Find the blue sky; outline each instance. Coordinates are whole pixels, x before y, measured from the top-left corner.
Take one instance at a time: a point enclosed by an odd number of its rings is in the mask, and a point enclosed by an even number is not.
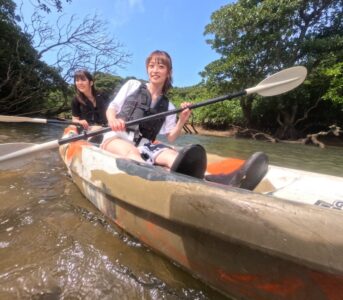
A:
[[[84,16],[96,13],[109,23],[109,30],[124,47],[125,51],[132,54],[131,63],[126,65],[125,69],[117,69],[117,75],[124,77],[129,76],[134,76],[141,79],[147,79],[144,63],[146,56],[155,49],[166,50],[172,56],[174,70],[173,74],[174,80],[174,86],[181,87],[194,85],[201,81],[199,74],[207,64],[218,58],[218,54],[204,41],[209,37],[203,35],[205,26],[210,23],[211,14],[232,1],[226,0],[153,0],[73,0],[71,4],[64,4],[64,13],[68,15],[76,14],[81,20]],[[30,10],[26,3],[23,11],[29,15]],[[53,13],[49,18],[54,19]],[[21,1],[15,0],[16,4]]]

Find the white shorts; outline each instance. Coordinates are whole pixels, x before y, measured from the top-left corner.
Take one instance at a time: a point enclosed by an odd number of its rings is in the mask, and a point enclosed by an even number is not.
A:
[[[168,149],[173,149],[165,144],[159,143],[155,144],[143,137],[137,147],[142,157],[146,162],[150,164],[154,164],[158,155],[162,152]],[[133,138],[134,140],[134,136],[133,132],[119,131],[111,131],[106,133],[105,134],[100,148],[105,149],[106,145],[114,139],[119,138],[128,141],[134,145]]]
[[[131,142],[133,145],[133,134],[129,133],[125,131],[109,131],[111,132],[106,132],[103,137],[103,141],[101,145],[102,149],[103,147],[103,146],[115,138],[120,138],[127,141]]]

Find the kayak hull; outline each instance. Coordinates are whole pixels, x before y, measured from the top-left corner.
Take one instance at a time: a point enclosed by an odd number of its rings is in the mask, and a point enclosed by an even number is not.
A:
[[[105,215],[124,230],[150,247],[176,263],[189,272],[225,295],[241,299],[339,299],[336,295],[343,295],[343,224],[341,211],[334,210],[263,195],[257,193],[211,183],[184,175],[171,173],[162,168],[147,165],[116,157],[83,141],[61,146],[60,153],[74,181],[84,195]]]

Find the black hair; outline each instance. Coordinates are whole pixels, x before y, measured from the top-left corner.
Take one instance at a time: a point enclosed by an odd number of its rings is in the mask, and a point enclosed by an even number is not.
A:
[[[93,85],[91,87],[91,92],[93,97],[97,96],[96,95],[96,90],[94,86],[94,81],[93,77],[90,72],[89,72],[86,70],[79,70],[75,72],[74,77],[74,82],[76,94],[76,99],[81,103],[85,105],[86,104],[85,101],[86,97],[83,93],[78,90],[75,84],[76,80],[78,79],[92,81],[93,83]]]

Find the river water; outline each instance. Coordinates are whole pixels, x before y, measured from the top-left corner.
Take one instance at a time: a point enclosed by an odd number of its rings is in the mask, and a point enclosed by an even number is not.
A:
[[[81,194],[69,178],[56,149],[43,152],[33,158],[20,169],[0,170],[0,299],[227,299],[205,285],[168,260],[154,253],[132,238],[126,235],[93,207]],[[343,158],[343,149],[336,147],[322,149],[307,146],[286,144],[272,144],[248,140],[240,140],[222,137],[210,137],[191,135],[185,135],[177,141],[180,146],[190,143],[200,143],[210,152],[218,155],[245,158],[257,151],[265,151],[273,164],[342,176]],[[41,143],[60,138],[64,128],[58,126],[19,124],[0,124],[0,143],[27,142]]]

